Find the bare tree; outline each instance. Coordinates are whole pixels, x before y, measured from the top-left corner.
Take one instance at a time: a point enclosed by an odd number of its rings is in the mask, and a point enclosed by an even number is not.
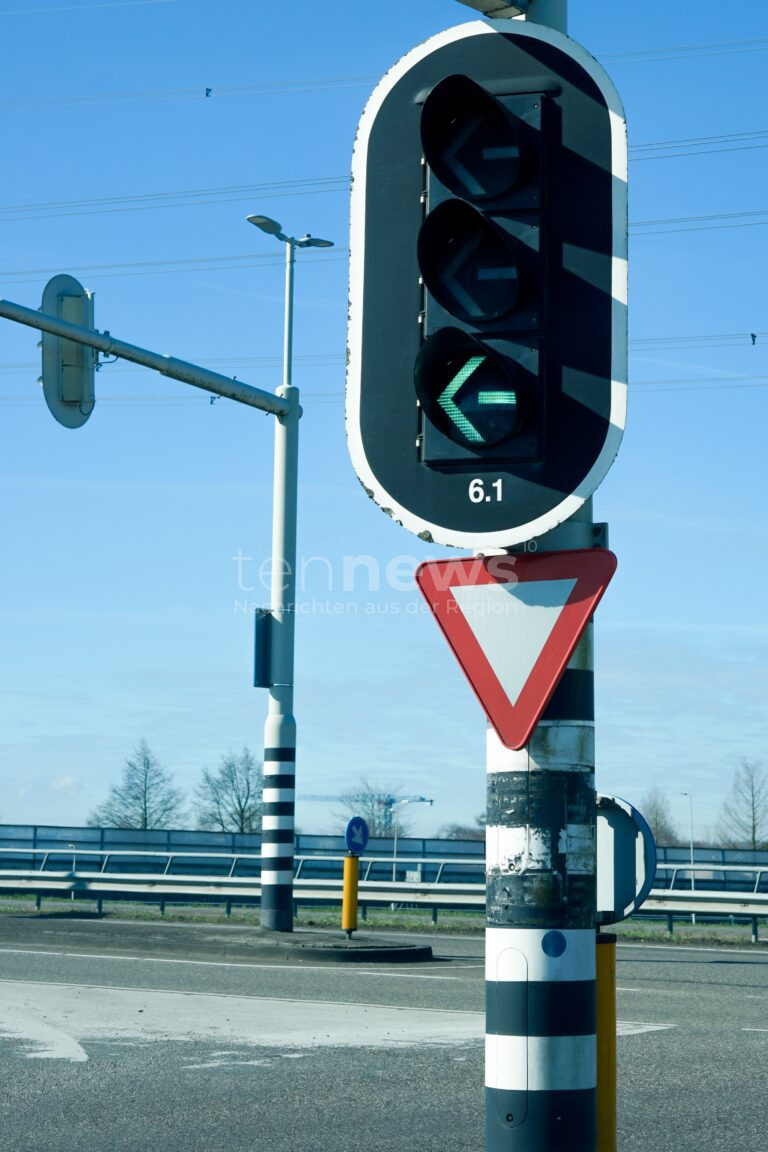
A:
[[[650,827],[657,845],[666,846],[673,846],[681,843],[680,836],[671,819],[668,798],[654,785],[645,794],[639,806],[639,810],[645,818]]]
[[[342,810],[333,814],[333,819],[344,827],[352,816],[362,816],[367,823],[371,837],[386,837],[392,835],[393,823],[393,809],[397,812],[398,836],[408,836],[412,828],[412,820],[403,813],[402,807],[395,807],[399,798],[397,793],[383,786],[361,778],[358,785],[341,793],[338,799]]]
[[[724,846],[756,850],[768,847],[768,775],[762,764],[744,759],[734,773],[730,797],[722,806],[720,821],[721,826],[720,841]]]
[[[121,784],[111,786],[106,801],[95,809],[88,818],[87,823],[92,826],[104,826],[135,829],[163,829],[181,821],[183,812],[183,794],[172,785],[172,775],[160,765],[146,742],[143,738],[125,762]]]
[[[464,840],[475,840],[480,841],[485,840],[486,830],[486,817],[485,813],[481,813],[475,820],[474,825],[466,825],[454,824],[442,826],[438,831],[438,837],[449,839]]]
[[[220,765],[214,773],[205,767],[193,801],[198,828],[238,833],[257,832],[261,830],[263,778],[262,766],[245,745],[239,753],[222,756]]]

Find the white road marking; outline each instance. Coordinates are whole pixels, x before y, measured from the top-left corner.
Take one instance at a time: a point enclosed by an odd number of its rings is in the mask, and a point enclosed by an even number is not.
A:
[[[673,1029],[677,1026],[674,1024],[643,1023],[630,1021],[617,1021],[617,1036],[623,1036],[640,1034],[650,1032]]]
[[[745,1031],[756,1032],[768,1032],[768,1028],[748,1027],[744,1027],[741,1029]]]
[[[254,1066],[275,1067],[280,1060],[291,1059],[299,1059],[303,1058],[303,1053],[283,1053],[276,1057],[247,1059],[240,1050],[220,1053],[213,1053],[210,1061],[201,1063],[188,1063],[184,1065],[184,1070],[205,1070],[224,1067]]]
[[[23,984],[24,986],[86,990],[94,989],[105,992],[115,991],[119,992],[154,993],[188,997],[198,997],[229,1000],[234,998],[255,1001],[278,1000],[282,1003],[304,1004],[309,1003],[336,1006],[357,1007],[359,1001],[341,1002],[311,1000],[300,997],[271,997],[245,993],[234,994],[225,992],[204,992],[182,989],[147,988],[142,986],[127,986],[111,984],[82,984],[71,982],[44,980],[17,981],[0,977],[0,986],[15,984]],[[378,1003],[361,1005],[367,1007],[391,1009],[395,1011],[410,1011],[448,1013],[459,1015],[478,1015],[467,1009],[412,1008]]]
[[[87,1053],[67,1030],[52,1022],[44,1014],[40,1016],[29,1011],[27,1005],[11,1000],[3,1003],[0,1007],[0,1033],[21,1041],[25,1047],[24,1055],[30,1059],[60,1059],[71,1063],[88,1061]]]
[[[483,1040],[485,1016],[480,1012],[183,991],[52,982],[1,980],[3,994],[0,998],[0,1033],[23,1043],[27,1058],[59,1059],[71,1062],[87,1061],[86,1044],[91,1040],[116,1043],[205,1040],[248,1048],[276,1047],[292,1050],[331,1046],[372,1047],[414,1047],[427,1044],[461,1044]],[[618,1021],[618,1036],[669,1029],[676,1025]],[[217,1066],[216,1061],[230,1054],[222,1050],[203,1066]],[[244,1063],[242,1054],[234,1063]]]
[[[88,1041],[205,1041],[246,1046],[296,1049],[335,1046],[384,1048],[458,1044],[481,1040],[484,1028],[483,1013],[257,997],[15,981],[3,981],[0,1002],[0,1032],[29,1044],[35,1057],[83,1061]]]
[[[141,957],[125,954],[94,954],[78,952],[55,951],[44,949],[17,949],[0,947],[0,954],[48,956],[73,959],[87,959],[103,961],[114,961],[130,963],[167,964],[206,967],[287,970],[294,972],[329,972],[340,973],[339,965],[316,965],[276,963],[266,963],[246,961],[209,961],[193,959],[158,957]],[[381,978],[449,981],[461,978],[445,975],[416,973],[404,971],[384,972],[374,968],[364,969],[350,965],[344,970],[347,975],[376,976]],[[482,967],[481,963],[466,967]]]
[[[619,940],[616,946],[629,950],[650,950],[668,952],[710,952],[720,954],[734,954],[743,956],[748,955],[758,961],[765,961],[765,956],[754,952],[753,946],[746,945],[741,948],[687,945],[638,943],[636,944],[624,942]]]

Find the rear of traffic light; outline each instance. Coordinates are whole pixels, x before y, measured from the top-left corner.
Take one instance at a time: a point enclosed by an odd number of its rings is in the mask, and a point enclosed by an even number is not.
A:
[[[380,83],[361,120],[353,165],[347,434],[353,463],[366,491],[395,519],[426,540],[466,547],[509,547],[546,532],[576,511],[602,480],[617,451],[624,424],[626,389],[626,138],[620,101],[605,73],[583,49],[552,29],[530,24],[502,33],[485,24],[469,24],[439,35],[406,56]]]
[[[95,404],[94,375],[97,356],[94,350],[84,344],[43,332],[41,336],[42,358],[41,380],[47,405],[57,421],[65,427],[74,428],[82,426],[90,416]],[[41,312],[84,328],[93,329],[94,309],[93,297],[74,277],[60,273],[49,280],[43,292]]]

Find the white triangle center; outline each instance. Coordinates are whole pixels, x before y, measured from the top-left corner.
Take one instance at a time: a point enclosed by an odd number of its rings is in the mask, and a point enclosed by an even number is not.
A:
[[[510,702],[514,706],[549,638],[560,614],[577,581],[573,579],[567,579],[454,586],[450,590]]]

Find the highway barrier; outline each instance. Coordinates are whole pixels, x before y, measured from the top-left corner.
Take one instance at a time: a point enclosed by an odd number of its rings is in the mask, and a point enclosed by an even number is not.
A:
[[[0,893],[35,895],[38,910],[44,897],[96,900],[99,912],[105,899],[157,902],[163,911],[167,902],[215,902],[225,904],[228,914],[233,906],[260,903],[260,856],[252,853],[208,853],[26,849],[0,849]],[[696,916],[748,920],[753,941],[757,942],[759,920],[768,916],[768,867],[693,865],[661,864],[641,915],[666,916],[668,932],[673,932],[675,918]],[[485,905],[484,859],[398,857],[394,871],[392,857],[360,857],[359,904],[364,913],[368,907],[395,905],[431,909],[434,924],[441,909],[481,910]],[[294,898],[295,906],[341,905],[344,854],[296,856]]]

